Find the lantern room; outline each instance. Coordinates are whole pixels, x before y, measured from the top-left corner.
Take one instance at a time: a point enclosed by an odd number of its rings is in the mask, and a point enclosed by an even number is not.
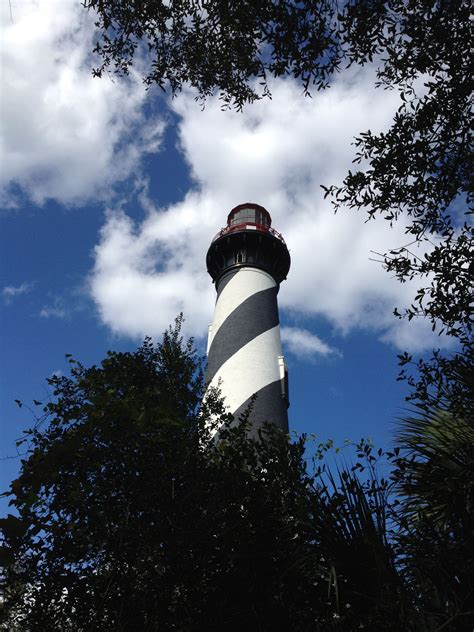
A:
[[[263,207],[259,205],[251,203],[246,203],[237,206],[228,214],[227,223],[228,228],[232,228],[248,224],[254,225],[262,230],[269,229],[271,225],[271,217],[268,211]]]
[[[250,202],[234,207],[227,217],[227,224],[213,239],[207,254],[207,269],[216,284],[216,288],[224,274],[231,270],[236,270],[241,267],[249,267],[258,268],[265,271],[273,277],[277,284],[286,278],[290,265],[290,257],[288,249],[281,234],[274,230],[271,226],[271,216],[265,208]]]

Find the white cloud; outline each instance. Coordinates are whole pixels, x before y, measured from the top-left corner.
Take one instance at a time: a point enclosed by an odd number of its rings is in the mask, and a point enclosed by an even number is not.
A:
[[[189,91],[169,103],[179,118],[180,148],[193,176],[194,186],[179,204],[157,210],[144,187],[138,198],[147,218],[136,224],[120,210],[109,210],[97,245],[89,288],[103,322],[118,334],[136,337],[160,334],[181,310],[186,314],[188,332],[203,337],[212,316],[214,292],[205,268],[205,254],[212,236],[224,223],[228,211],[239,202],[254,201],[263,204],[272,213],[274,226],[284,234],[293,258],[289,278],[282,286],[279,299],[288,314],[301,323],[301,316],[324,316],[342,336],[353,329],[370,329],[386,342],[415,351],[440,343],[427,323],[398,321],[392,315],[393,308],[411,303],[414,288],[390,278],[371,258],[371,250],[383,251],[407,242],[402,221],[392,229],[382,220],[365,224],[365,215],[342,210],[335,216],[328,201],[323,199],[320,185],[340,182],[351,165],[353,136],[365,129],[386,130],[398,105],[397,93],[373,89],[374,73],[355,69],[338,77],[331,89],[304,99],[299,86],[287,78],[273,82],[273,100],[263,100],[244,109],[244,113],[222,112],[219,99],[210,99],[203,113]],[[39,205],[51,199],[67,205],[79,205],[91,200],[109,200],[113,185],[133,174],[142,183],[141,158],[158,150],[164,129],[163,119],[147,118],[143,110],[148,94],[134,73],[128,80],[94,79],[90,72],[94,34],[93,19],[75,0],[14,1],[2,4],[0,10],[2,25],[1,160],[0,193],[6,206],[18,204],[18,187]],[[67,309],[54,303],[40,310],[43,317],[64,317]],[[7,302],[16,294],[12,293],[2,294]]]
[[[101,319],[115,332],[139,338],[145,335],[160,335],[181,311],[186,317],[186,330],[193,335],[202,336],[206,332],[211,313],[213,288],[206,272],[203,254],[208,237],[214,229],[215,209],[192,194],[191,199],[162,212],[151,211],[147,219],[139,226],[134,225],[131,219],[121,212],[110,213],[95,253],[95,266],[90,282],[90,291],[98,307]]]
[[[294,327],[281,327],[281,333],[282,341],[284,348],[299,358],[308,359],[313,359],[318,356],[325,357],[332,356],[341,357],[341,352],[326,343],[308,330]]]
[[[344,210],[335,215],[328,201],[324,200],[320,185],[340,182],[351,165],[354,149],[351,144],[354,135],[368,128],[377,131],[387,129],[398,104],[396,93],[373,89],[374,76],[369,70],[340,77],[329,90],[304,99],[298,86],[290,80],[277,80],[272,87],[273,99],[256,103],[240,112],[221,112],[219,99],[210,99],[204,111],[194,102],[193,94],[184,93],[170,104],[180,117],[179,126],[180,147],[190,167],[195,185],[182,202],[165,209],[155,209],[144,190],[139,199],[148,216],[137,226],[122,212],[110,212],[101,234],[90,287],[103,321],[118,333],[135,336],[160,334],[179,311],[183,310],[188,320],[188,330],[195,335],[203,336],[212,317],[213,297],[210,280],[205,271],[205,253],[213,235],[224,224],[227,213],[236,204],[252,200],[263,205],[272,213],[274,227],[283,233],[291,252],[292,264],[288,280],[282,284],[279,301],[289,314],[325,317],[341,335],[358,328],[372,330],[384,340],[398,347],[419,350],[439,343],[426,323],[401,323],[392,316],[393,307],[408,305],[413,296],[413,287],[390,278],[380,265],[370,260],[372,250],[383,251],[406,243],[405,227],[400,220],[392,230],[383,219],[367,223],[365,214]]]
[[[28,293],[32,290],[34,284],[25,282],[17,286],[7,286],[3,287],[2,292],[3,297],[6,304],[10,304],[15,297]]]
[[[57,294],[53,292],[47,292],[45,296],[45,300],[39,312],[39,317],[47,319],[72,319],[75,315],[84,311],[90,309],[90,299],[88,295],[87,285],[73,286],[68,288],[64,288],[61,294]]]
[[[49,306],[45,306],[40,310],[39,315],[43,318],[54,318],[63,319],[68,316],[67,310],[65,308],[58,305],[51,305]]]
[[[2,3],[0,13],[2,26],[1,63],[1,131],[0,160],[2,167],[0,186],[2,201],[6,207],[19,204],[14,192],[17,185],[38,205],[52,198],[64,204],[77,204],[109,195],[111,186],[136,171],[143,155],[157,150],[164,128],[163,122],[155,118],[146,121],[142,110],[147,94],[139,78],[132,74],[128,81],[114,81],[107,77],[100,79],[92,77],[90,52],[93,47],[94,34],[93,17],[82,8],[81,3],[73,0],[53,1],[11,0],[11,15],[8,2]]]

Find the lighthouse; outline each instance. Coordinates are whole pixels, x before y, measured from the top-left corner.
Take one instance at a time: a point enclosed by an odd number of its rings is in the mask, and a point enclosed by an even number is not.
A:
[[[219,387],[227,409],[236,419],[247,410],[254,394],[255,398],[250,417],[252,435],[257,436],[258,430],[266,420],[288,433],[288,410],[289,402],[287,369],[282,352],[277,297],[281,281],[286,279],[290,266],[290,255],[284,239],[271,225],[271,217],[268,211],[258,204],[246,203],[235,207],[228,215],[227,224],[213,239],[207,253],[207,269],[215,285],[217,295],[213,320],[209,328],[206,380],[208,387]]]

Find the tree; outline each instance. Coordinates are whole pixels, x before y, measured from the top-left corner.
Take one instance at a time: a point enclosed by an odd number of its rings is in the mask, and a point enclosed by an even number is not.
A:
[[[19,441],[28,446],[20,472],[7,494],[15,512],[1,520],[4,607],[0,612],[0,629],[36,632],[98,630],[200,630],[243,629],[347,632],[356,629],[393,632],[435,630],[426,626],[424,613],[414,608],[414,596],[401,571],[390,527],[393,504],[389,499],[390,483],[377,475],[377,460],[367,442],[357,446],[359,463],[332,472],[323,461],[331,444],[317,446],[313,468],[307,466],[308,445],[303,437],[293,442],[269,423],[256,440],[249,437],[251,409],[237,422],[225,416],[217,392],[202,407],[202,364],[191,343],[182,342],[179,321],[156,346],[148,340],[134,353],[109,353],[101,365],[86,368],[71,358],[71,375],[49,379],[53,393],[36,425]],[[217,441],[211,438],[208,426],[215,420],[225,422]]]
[[[406,585],[404,576],[400,573],[392,531],[393,515],[399,504],[391,498],[391,483],[379,474],[378,467],[385,454],[380,449],[376,455],[370,443],[363,440],[355,446],[358,460],[352,467],[347,465],[328,467],[327,458],[315,470],[317,485],[311,497],[313,505],[312,522],[319,549],[324,559],[329,560],[331,565],[330,584],[334,588],[336,600],[340,605],[338,616],[346,608],[341,624],[341,630],[367,629],[372,630],[426,630],[423,615],[413,608],[413,597]],[[319,448],[316,453],[317,459],[322,460],[331,442]]]
[[[401,317],[427,316],[434,328],[460,339],[465,351],[472,351],[473,229],[469,222],[469,204],[472,200],[471,108],[472,104],[471,3],[466,0],[409,0],[283,1],[262,0],[234,2],[174,0],[166,3],[144,0],[131,3],[84,0],[85,7],[96,12],[99,37],[95,50],[102,62],[94,71],[98,77],[110,69],[126,75],[138,54],[145,82],[178,93],[185,84],[194,87],[201,100],[218,91],[224,105],[239,107],[270,94],[271,77],[291,76],[301,83],[305,93],[329,87],[332,74],[353,64],[378,64],[377,84],[385,89],[398,89],[402,102],[388,132],[377,135],[368,130],[355,139],[357,164],[364,160],[368,168],[349,173],[342,184],[324,187],[337,209],[343,206],[366,211],[370,220],[380,215],[393,224],[402,214],[407,220],[407,244],[380,255],[384,266],[402,282],[418,277],[421,284],[413,304],[395,313]],[[427,254],[419,254],[414,246],[422,241]],[[436,369],[436,360],[425,369],[427,374]]]
[[[395,459],[394,481],[403,500],[399,514],[399,528],[397,538],[407,572],[407,581],[416,586],[415,592],[419,597],[420,608],[430,614],[431,624],[441,629],[452,627],[459,631],[470,631],[474,623],[474,550],[472,535],[474,528],[474,509],[472,500],[474,489],[474,369],[472,365],[456,372],[442,397],[415,408],[414,414],[398,421],[398,442],[403,448],[403,456]],[[462,391],[463,401],[457,400]]]
[[[316,617],[314,603],[323,603],[327,612],[324,581],[316,585],[306,578],[323,572],[308,538],[307,477],[301,441],[291,445],[282,433],[269,430],[267,441],[256,442],[247,439],[248,418],[244,417],[241,424],[221,431],[219,444],[210,438],[208,426],[216,415],[226,422],[220,402],[214,397],[202,408],[202,365],[191,344],[181,342],[179,321],[157,346],[148,340],[134,353],[110,353],[100,366],[87,368],[71,359],[71,377],[52,377],[53,399],[44,407],[44,418],[23,437],[29,446],[18,478],[12,484],[9,493],[15,512],[0,522],[4,543],[1,563],[5,567],[3,629],[54,630],[143,630],[262,629],[288,629],[293,617],[302,630]]]

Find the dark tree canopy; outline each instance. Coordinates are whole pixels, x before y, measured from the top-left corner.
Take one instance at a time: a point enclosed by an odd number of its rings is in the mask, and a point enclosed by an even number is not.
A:
[[[134,353],[110,353],[100,366],[87,368],[71,359],[71,376],[49,379],[54,398],[46,405],[42,422],[26,434],[24,441],[30,445],[18,479],[11,484],[11,496],[17,516],[11,515],[0,523],[6,545],[2,552],[2,564],[7,563],[5,629],[16,623],[19,629],[41,632],[141,630],[184,630],[261,628],[261,618],[266,614],[289,624],[290,611],[283,604],[287,586],[294,585],[295,605],[315,599],[316,587],[297,578],[312,560],[305,533],[301,489],[307,484],[301,444],[289,445],[284,437],[273,436],[274,443],[257,446],[245,440],[244,428],[218,445],[210,438],[207,426],[211,421],[207,407],[199,410],[202,397],[202,371],[192,344],[183,345],[177,325],[156,347],[148,340]],[[222,415],[222,405],[211,400],[209,405],[214,415]]]
[[[19,475],[7,492],[14,512],[1,520],[0,630],[38,632],[136,632],[231,630],[351,632],[360,628],[374,632],[449,632],[470,631],[474,622],[472,530],[472,414],[462,419],[433,408],[422,420],[407,420],[404,430],[405,455],[398,449],[385,456],[363,440],[338,468],[324,456],[332,443],[308,447],[304,437],[293,442],[269,423],[256,440],[248,438],[251,410],[237,422],[225,416],[217,393],[202,407],[202,370],[193,345],[182,341],[179,321],[156,346],[148,340],[134,353],[110,353],[100,365],[87,368],[71,359],[71,375],[49,379],[53,394],[33,428],[19,442],[26,450]],[[209,426],[216,418],[225,423],[217,441],[209,436]],[[472,384],[463,385],[473,407]],[[440,414],[445,416],[442,434],[438,432]],[[394,485],[402,496],[391,497]]]

